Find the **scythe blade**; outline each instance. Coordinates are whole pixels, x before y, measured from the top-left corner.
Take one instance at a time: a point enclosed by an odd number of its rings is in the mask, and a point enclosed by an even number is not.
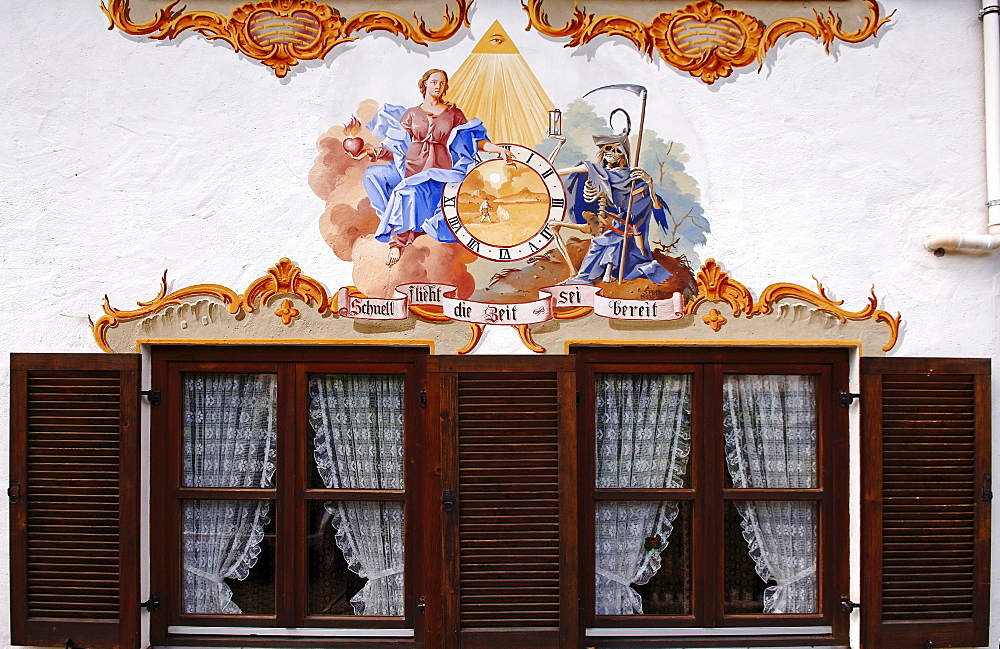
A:
[[[612,84],[593,89],[584,94],[583,98],[593,93],[604,90],[616,89],[629,91],[643,99],[645,99],[649,91],[644,86],[636,84]]]

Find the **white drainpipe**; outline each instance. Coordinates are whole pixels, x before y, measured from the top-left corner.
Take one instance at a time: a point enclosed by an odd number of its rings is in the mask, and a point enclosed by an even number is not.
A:
[[[940,257],[948,250],[988,251],[1000,248],[1000,13],[1000,9],[995,0],[983,0],[983,10],[979,13],[983,23],[984,41],[985,107],[985,129],[988,223],[987,234],[960,234],[956,233],[932,235],[925,240],[925,246]]]

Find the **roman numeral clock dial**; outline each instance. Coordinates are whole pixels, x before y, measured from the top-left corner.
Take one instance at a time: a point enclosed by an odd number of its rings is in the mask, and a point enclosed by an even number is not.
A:
[[[442,209],[450,229],[461,244],[480,257],[496,261],[513,261],[533,256],[553,242],[554,234],[549,228],[550,222],[562,220],[566,206],[565,190],[556,170],[543,155],[518,144],[502,144],[512,155],[514,161],[508,165],[503,156],[479,151],[476,159],[481,162],[471,169],[463,181],[445,184],[442,200]]]

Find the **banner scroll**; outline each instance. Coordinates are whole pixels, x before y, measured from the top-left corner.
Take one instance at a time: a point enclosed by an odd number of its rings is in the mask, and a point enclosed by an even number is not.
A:
[[[537,324],[552,319],[556,308],[590,307],[599,316],[612,319],[665,321],[680,319],[683,315],[684,300],[680,293],[674,293],[670,298],[653,300],[610,298],[603,295],[599,287],[588,285],[559,285],[539,289],[539,299],[530,302],[514,303],[487,303],[454,297],[456,288],[452,285],[429,283],[397,285],[392,298],[375,298],[353,295],[348,287],[341,288],[338,294],[339,315],[350,318],[376,320],[400,320],[409,317],[409,306],[439,306],[447,318],[457,321],[481,324],[519,325]]]

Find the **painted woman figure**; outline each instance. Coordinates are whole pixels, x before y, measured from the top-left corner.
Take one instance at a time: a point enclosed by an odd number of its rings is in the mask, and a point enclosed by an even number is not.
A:
[[[477,151],[498,153],[510,159],[510,154],[488,140],[485,128],[479,119],[468,120],[461,110],[444,99],[448,83],[447,73],[432,68],[425,73],[417,83],[424,101],[420,105],[409,109],[386,103],[366,126],[374,136],[382,140],[382,146],[376,150],[365,149],[356,158],[367,155],[371,160],[387,162],[367,167],[363,183],[371,203],[380,218],[376,239],[391,245],[386,264],[392,266],[399,260],[402,250],[423,233],[440,242],[457,242],[442,215],[441,198],[445,183],[462,181],[475,162],[474,157]]]

